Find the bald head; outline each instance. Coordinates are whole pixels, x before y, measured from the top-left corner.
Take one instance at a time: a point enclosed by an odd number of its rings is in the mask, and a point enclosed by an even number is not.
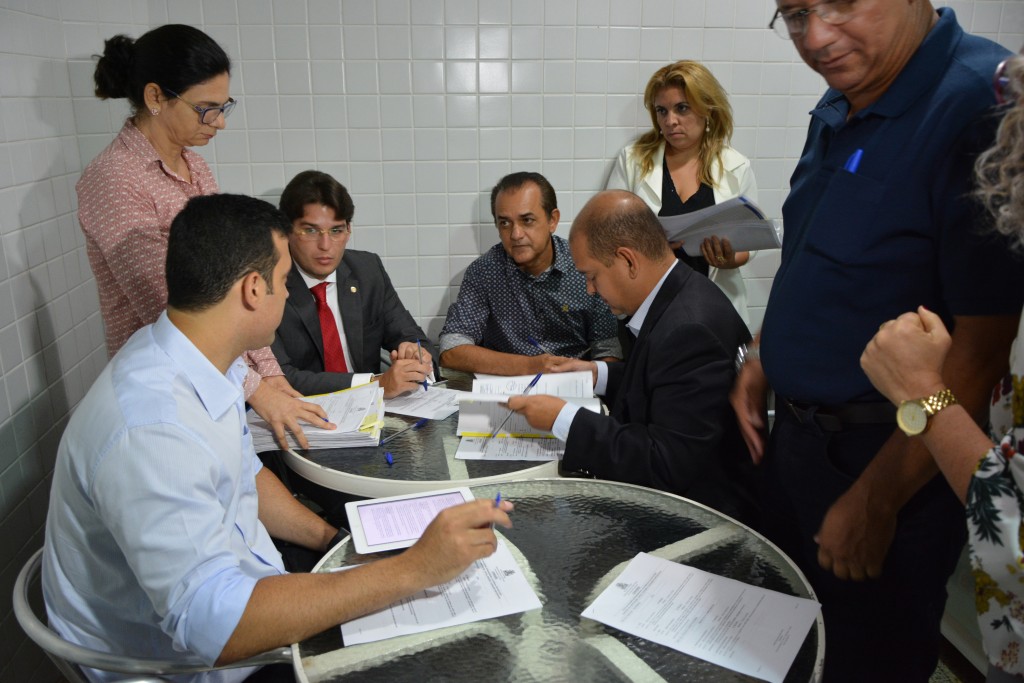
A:
[[[669,261],[673,256],[660,223],[655,215],[642,199],[629,192],[621,190],[609,190],[600,192],[587,202],[574,221],[570,233],[570,241],[584,236],[590,255],[606,265],[611,262],[617,249],[625,247],[654,262]]]

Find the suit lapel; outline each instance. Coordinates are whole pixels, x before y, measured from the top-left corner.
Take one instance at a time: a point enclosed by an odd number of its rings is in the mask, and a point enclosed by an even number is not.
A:
[[[348,254],[343,259],[337,271],[337,286],[339,309],[346,339],[353,365],[358,368],[361,364],[363,357],[363,337],[362,332],[364,328],[362,298],[363,294],[359,281],[348,264]]]
[[[322,333],[315,298],[306,286],[302,277],[294,265],[287,279],[287,287],[289,291],[288,305],[293,307],[319,353],[322,364],[324,359]]]
[[[628,419],[628,412],[625,402],[628,386],[643,386],[644,380],[649,373],[640,367],[641,363],[646,364],[648,355],[646,348],[651,332],[658,323],[671,303],[693,273],[692,269],[679,262],[669,274],[655,298],[646,316],[642,327],[627,358],[622,380],[611,413],[620,419]],[[626,334],[633,335],[627,329]]]

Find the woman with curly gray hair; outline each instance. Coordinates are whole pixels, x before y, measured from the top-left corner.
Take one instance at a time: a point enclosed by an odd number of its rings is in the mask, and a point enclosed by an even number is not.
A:
[[[1024,681],[1024,537],[1024,454],[1018,454],[1018,443],[1024,446],[1024,326],[1020,330],[1010,359],[1011,373],[994,394],[992,432],[1003,436],[997,445],[981,430],[942,382],[942,367],[951,339],[939,316],[922,307],[883,324],[861,356],[861,365],[877,389],[898,406],[897,421],[908,436],[922,438],[951,487],[965,503],[979,624],[990,665],[987,682]],[[998,101],[1006,107],[994,145],[979,157],[976,168],[978,198],[995,219],[995,228],[1009,238],[1018,250],[1024,252],[1024,57],[1015,56],[1000,64],[993,81]],[[999,408],[1005,408],[1005,419],[998,418]]]

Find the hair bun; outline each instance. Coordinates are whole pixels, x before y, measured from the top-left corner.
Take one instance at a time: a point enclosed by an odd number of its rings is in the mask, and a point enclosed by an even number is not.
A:
[[[111,98],[115,99],[127,97],[129,93],[131,71],[135,53],[135,40],[125,35],[119,34],[105,41],[103,55],[99,56],[94,75],[96,97],[103,99]]]

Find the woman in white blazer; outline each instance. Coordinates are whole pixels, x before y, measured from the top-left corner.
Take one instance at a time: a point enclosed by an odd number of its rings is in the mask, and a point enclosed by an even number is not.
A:
[[[728,146],[733,131],[732,112],[724,90],[708,69],[698,62],[684,60],[663,67],[653,74],[645,89],[644,102],[651,115],[653,128],[621,151],[612,169],[607,185],[607,189],[624,189],[639,195],[659,216],[670,216],[702,209],[740,195],[756,201],[756,184],[749,160]],[[707,275],[725,292],[744,321],[750,326],[746,303],[746,289],[739,268],[750,260],[751,252],[735,252],[727,240],[711,236],[701,244],[701,257],[688,257],[674,244],[678,255],[695,269]]]

